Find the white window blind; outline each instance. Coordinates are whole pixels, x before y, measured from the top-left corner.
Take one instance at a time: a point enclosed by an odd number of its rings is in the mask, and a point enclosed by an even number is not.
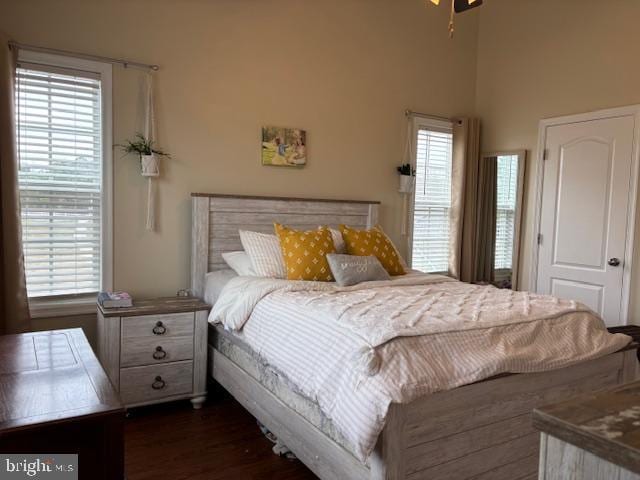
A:
[[[451,185],[452,157],[452,133],[443,129],[433,130],[422,127],[417,129],[416,168],[416,185],[414,199],[412,259],[412,268],[427,272],[444,272],[448,271],[450,234]]]
[[[23,240],[27,286],[29,297],[37,297],[98,292],[101,287],[102,135],[101,82],[98,74],[25,63],[21,63],[17,70],[16,93],[17,138],[19,158],[19,179]]]
[[[516,197],[518,170],[518,155],[501,155],[497,157],[497,191],[495,255],[494,269],[512,269],[512,262],[515,220]]]

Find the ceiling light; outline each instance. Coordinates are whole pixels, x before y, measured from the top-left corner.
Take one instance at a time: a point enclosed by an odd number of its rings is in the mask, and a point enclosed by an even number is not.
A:
[[[454,31],[454,17],[455,13],[461,13],[470,9],[481,6],[483,4],[483,0],[451,0],[451,11],[449,24],[448,28],[449,32],[449,35],[452,39]],[[437,6],[440,4],[440,0],[430,0],[431,3]]]

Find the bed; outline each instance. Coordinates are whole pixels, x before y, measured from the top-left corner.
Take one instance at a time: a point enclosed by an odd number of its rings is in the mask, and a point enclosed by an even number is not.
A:
[[[373,452],[366,460],[361,460],[316,403],[302,394],[276,369],[270,368],[240,339],[218,325],[209,325],[209,375],[233,395],[247,410],[276,435],[321,479],[399,479],[438,478],[508,480],[537,478],[539,437],[530,425],[529,413],[537,406],[634,380],[637,376],[636,345],[632,344],[612,354],[567,367],[541,373],[507,374],[422,397],[406,404],[394,403],[390,407]],[[203,297],[207,273],[227,268],[221,253],[242,249],[237,230],[242,229],[271,233],[274,221],[300,228],[310,229],[325,224],[333,226],[343,223],[360,228],[377,224],[378,202],[349,201],[192,194],[191,288],[196,296]]]

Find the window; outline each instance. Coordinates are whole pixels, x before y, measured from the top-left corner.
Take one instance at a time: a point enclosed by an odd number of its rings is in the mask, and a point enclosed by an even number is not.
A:
[[[427,272],[447,272],[449,261],[452,158],[452,129],[449,123],[420,119],[416,119],[416,181],[413,210],[412,259],[412,268]]]
[[[513,252],[515,224],[516,200],[516,196],[518,185],[518,155],[498,155],[497,158],[496,225],[495,248],[495,256],[494,267],[496,270],[503,269],[511,269]]]
[[[16,80],[16,112],[20,199],[27,288],[30,298],[92,294],[104,288],[110,288],[111,222],[110,190],[111,149],[110,124],[111,66],[77,59],[21,51]]]

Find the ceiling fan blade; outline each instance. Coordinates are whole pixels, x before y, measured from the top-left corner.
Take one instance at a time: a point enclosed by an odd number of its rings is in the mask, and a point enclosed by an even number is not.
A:
[[[484,0],[454,0],[454,9],[456,13],[460,13],[482,5]]]

